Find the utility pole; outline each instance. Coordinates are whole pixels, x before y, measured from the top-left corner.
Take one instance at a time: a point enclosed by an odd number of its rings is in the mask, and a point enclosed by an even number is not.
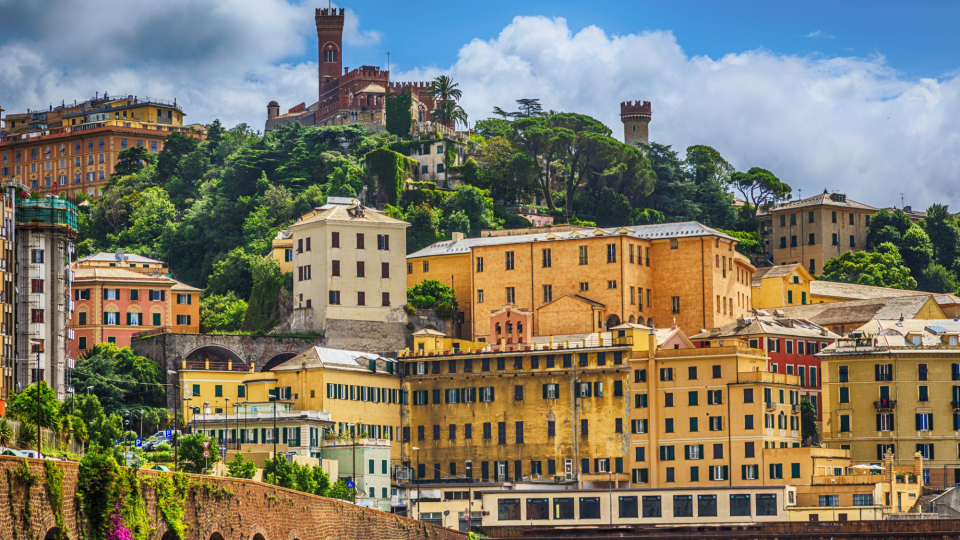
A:
[[[279,387],[270,399],[273,403],[273,431],[272,435],[274,451],[274,482],[275,486],[279,484],[277,479],[278,475],[277,445],[277,401],[279,397]]]
[[[416,481],[417,489],[417,520],[421,519],[420,518],[420,501],[421,497],[420,482],[419,466],[420,462],[419,457],[419,447],[412,447],[412,450],[415,450],[417,453],[417,468],[416,472],[417,482]]]
[[[179,379],[177,379],[175,401],[175,412],[173,422],[173,429],[172,436],[174,440],[175,468],[174,472],[177,472],[178,468],[178,449],[179,443],[178,422],[178,418],[180,395],[180,386]],[[177,375],[177,373],[169,369],[166,374],[171,375]]]

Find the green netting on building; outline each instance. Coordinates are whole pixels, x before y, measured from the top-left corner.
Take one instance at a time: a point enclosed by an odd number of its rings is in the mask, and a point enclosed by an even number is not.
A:
[[[63,225],[78,230],[77,206],[65,199],[53,198],[32,199],[18,197],[16,204],[16,223],[39,223],[51,225]]]

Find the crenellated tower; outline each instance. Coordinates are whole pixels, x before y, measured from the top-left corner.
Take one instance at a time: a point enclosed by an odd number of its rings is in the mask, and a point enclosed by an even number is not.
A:
[[[342,55],[342,36],[344,24],[344,8],[322,8],[315,10],[315,17],[318,36],[319,84],[319,95],[323,95],[325,91],[332,87],[341,75]]]
[[[634,102],[628,101],[621,103],[621,119],[624,125],[624,143],[631,145],[635,145],[639,142],[649,143],[649,124],[651,120],[651,102],[647,101],[642,102],[638,101]]]

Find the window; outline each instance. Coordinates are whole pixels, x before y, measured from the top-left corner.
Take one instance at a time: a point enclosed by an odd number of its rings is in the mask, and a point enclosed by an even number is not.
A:
[[[744,390],[743,395],[744,397],[743,402],[746,403],[754,403],[753,389],[749,388],[745,389]]]
[[[588,250],[587,246],[579,246],[579,265],[588,265]]]
[[[483,303],[484,301],[484,292],[482,289],[478,289],[477,294],[478,295],[477,302],[479,303]]]
[[[571,520],[574,519],[574,498],[553,498],[554,512],[554,519],[567,519]],[[582,514],[580,519],[583,519]]]
[[[384,279],[389,279],[390,277],[390,272],[389,263],[387,262],[382,262],[381,265],[381,278]]]
[[[849,381],[849,366],[839,366],[838,372],[839,378],[839,382],[844,383]]]
[[[932,413],[916,413],[916,431],[931,431],[933,428]]]
[[[506,290],[506,302],[507,304],[511,304],[515,303],[515,288],[513,287],[507,287]]]
[[[334,305],[340,305],[341,301],[340,300],[340,291],[335,291],[331,290],[329,293],[329,304]]]
[[[506,270],[514,270],[514,252],[506,252],[505,254],[506,258],[505,262],[506,264]]]
[[[546,303],[552,302],[552,285],[542,285],[543,298],[543,302]]]
[[[192,302],[192,296],[188,294],[177,294],[177,304],[184,305],[190,305]],[[139,296],[134,294],[137,290],[131,290],[131,300],[135,299],[134,296]]]
[[[498,444],[506,444],[506,422],[498,422]]]
[[[638,500],[637,496],[620,496],[618,499],[618,509],[620,518],[638,518]]]
[[[824,507],[831,507],[838,506],[839,496],[835,495],[819,495],[819,506]]]
[[[672,299],[672,313],[677,314],[681,313],[680,312],[680,297],[678,296],[673,296]]]
[[[873,506],[873,494],[853,494],[853,506]]]
[[[356,249],[360,250],[361,249],[365,249],[365,244],[364,246],[365,238],[365,237],[363,233],[357,233],[356,236]],[[309,252],[309,247],[308,250]]]
[[[875,364],[875,381],[892,381],[892,364]]]
[[[839,403],[850,403],[849,396],[849,387],[839,387]]]
[[[642,513],[644,518],[655,518],[662,517],[661,496],[642,496]]]
[[[391,305],[390,300],[390,293],[388,292],[383,292],[382,295],[382,306],[389,306]]]
[[[607,263],[616,263],[616,244],[607,244]]]
[[[542,268],[549,268],[552,266],[551,255],[551,248],[542,249]]]
[[[483,257],[477,257],[476,260],[476,272],[479,273],[483,272],[484,265],[484,261]]]
[[[615,280],[608,280],[607,285],[608,285],[608,289],[617,289],[617,281]]]
[[[497,504],[498,520],[520,520],[520,499],[499,499]]]
[[[923,381],[927,380],[928,373],[927,368],[927,364],[918,364],[918,380]]]
[[[591,519],[601,519],[600,508],[600,501],[599,497],[580,497],[579,500],[580,520]],[[556,502],[559,499],[555,499]]]
[[[673,368],[660,368],[660,381],[673,381]]]
[[[751,516],[750,494],[735,494],[730,496],[730,516]]]

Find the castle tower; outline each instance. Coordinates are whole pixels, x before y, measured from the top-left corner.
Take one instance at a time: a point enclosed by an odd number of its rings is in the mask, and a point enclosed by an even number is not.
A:
[[[621,119],[624,125],[624,143],[632,146],[639,142],[649,143],[649,124],[651,120],[651,102],[647,101],[641,102],[634,102],[628,101],[621,103]]]
[[[344,24],[344,8],[315,9],[315,17],[318,36],[319,84],[319,94],[323,95],[333,81],[339,78],[341,74],[342,54],[342,35]]]
[[[267,120],[273,120],[279,116],[279,105],[277,101],[271,101],[267,107]]]

